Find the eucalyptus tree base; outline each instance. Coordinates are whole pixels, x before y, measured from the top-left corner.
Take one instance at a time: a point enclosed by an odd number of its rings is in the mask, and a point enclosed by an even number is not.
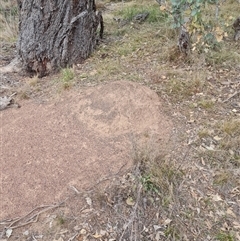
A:
[[[240,17],[239,17],[234,21],[233,26],[234,31],[235,29],[234,40],[236,41],[240,40]]]
[[[60,0],[53,1],[41,0],[18,0],[19,16],[19,35],[17,43],[17,59],[21,61],[23,69],[29,72],[33,72],[37,74],[41,77],[54,70],[73,65],[75,63],[80,63],[90,55],[98,42],[97,29],[102,19],[101,13],[97,13],[94,0],[80,0],[76,1]]]

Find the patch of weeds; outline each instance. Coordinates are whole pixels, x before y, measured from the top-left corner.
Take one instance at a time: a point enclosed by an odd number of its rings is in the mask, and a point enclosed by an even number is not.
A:
[[[178,240],[180,239],[179,230],[177,229],[173,226],[170,226],[164,231],[164,235],[167,237],[172,239],[170,240]]]
[[[147,19],[147,22],[150,23],[161,22],[165,22],[168,18],[168,14],[165,12],[159,11],[159,10],[156,6],[152,6],[148,8],[147,7],[147,11],[151,12],[150,13]]]
[[[222,186],[227,183],[228,183],[228,182],[230,178],[230,173],[226,171],[221,171],[223,172],[218,172],[214,177],[213,184]]]
[[[215,101],[209,100],[201,100],[198,102],[198,106],[199,106],[205,109],[212,109],[213,108],[215,103],[213,102]]]
[[[61,79],[62,88],[65,89],[69,89],[73,84],[73,80],[75,76],[74,70],[71,68],[65,68],[61,70],[61,77],[60,81]]]
[[[168,91],[169,96],[173,96],[177,101],[189,98],[190,97],[199,92],[199,91],[202,86],[202,81],[198,79],[193,80],[191,79],[183,79],[175,78],[177,79],[171,78],[167,83],[166,88],[167,93]]]
[[[123,28],[119,29],[114,29],[114,30],[111,34],[112,36],[116,36],[119,37],[124,36],[127,32],[127,30]]]
[[[181,55],[181,53],[178,47],[179,46],[174,46],[176,45],[172,46],[168,48],[168,52],[167,52],[168,54],[167,59],[168,57],[168,61],[173,62],[174,62],[178,61]]]
[[[142,184],[144,189],[147,191],[153,192],[155,193],[159,193],[159,189],[154,182],[153,177],[149,174],[147,175],[145,175],[141,176],[140,180]]]
[[[154,183],[158,188],[159,192],[158,193],[161,198],[161,199],[166,201],[166,197],[169,200],[174,200],[175,190],[178,186],[180,182],[183,178],[184,174],[176,165],[176,164],[168,160],[164,159],[160,159],[156,160],[155,164],[151,167],[149,171],[154,178]]]
[[[65,224],[66,221],[63,216],[57,216],[56,219],[57,224],[61,226],[61,225]]]
[[[219,232],[216,236],[216,239],[220,241],[234,241],[235,239],[233,235],[228,232],[224,232],[223,231]]]
[[[198,133],[199,138],[202,138],[200,139],[208,137],[210,134],[208,129],[201,129],[203,130],[199,130]]]
[[[145,190],[153,194],[157,194],[161,201],[162,205],[167,206],[171,203],[174,198],[175,193],[175,189],[179,184],[183,177],[183,173],[176,165],[173,161],[167,160],[164,156],[160,155],[156,155],[156,151],[151,151],[148,149],[138,150],[135,154],[135,162],[137,162],[139,166],[140,174],[140,180]]]
[[[172,201],[172,197],[170,196],[163,196],[161,202],[162,207],[167,208],[168,208]]]
[[[117,49],[117,53],[121,56],[125,56],[125,57],[132,54],[137,48],[135,44],[134,45],[130,44],[122,44],[124,45],[120,45]]]
[[[219,168],[219,166],[221,167],[227,162],[229,154],[226,151],[222,150],[215,151],[211,150],[203,150],[205,151],[200,151],[199,156],[205,160],[211,167],[212,168]]]
[[[150,6],[145,6],[133,5],[122,9],[117,14],[122,16],[125,19],[129,21],[132,21],[137,14],[146,13],[146,12],[149,13],[149,14],[146,21],[149,23],[162,22],[163,22],[168,18],[168,14],[164,12],[159,11],[159,8],[154,5]]]
[[[237,136],[225,136],[221,141],[219,145],[221,149],[222,149],[229,152],[228,154],[232,155],[233,157],[234,155],[238,156],[240,144],[240,136],[236,135]],[[235,152],[236,150],[236,154]]]
[[[102,77],[104,80],[106,76],[107,77],[111,75],[115,75],[119,74],[123,72],[121,64],[118,60],[113,62],[110,60],[106,59],[102,61],[101,62],[100,64],[96,66],[97,73],[95,74],[99,77]]]
[[[240,155],[235,154],[229,161],[234,167],[239,168],[240,168]]]
[[[30,95],[31,91],[29,85],[25,85],[19,90],[18,95],[20,99],[26,99],[24,100],[30,99]]]
[[[207,64],[214,66],[232,67],[236,66],[234,65],[240,62],[240,54],[231,50],[222,48],[221,51],[209,51],[206,55],[206,60]]]
[[[15,1],[4,1],[6,2],[1,1],[0,6],[0,29],[1,33],[0,36],[0,40],[6,41],[12,43],[16,41],[18,34],[18,16],[17,5]]]
[[[28,82],[29,86],[35,87],[38,83],[39,79],[38,80],[38,76],[34,76],[33,78],[30,78]]]
[[[210,209],[208,210],[213,210],[214,208],[214,206],[211,198],[209,197],[204,197],[202,200],[204,204],[204,207]]]
[[[240,134],[240,120],[238,119],[231,119],[233,120],[226,121],[222,124],[221,129],[222,131],[231,136],[239,136]]]

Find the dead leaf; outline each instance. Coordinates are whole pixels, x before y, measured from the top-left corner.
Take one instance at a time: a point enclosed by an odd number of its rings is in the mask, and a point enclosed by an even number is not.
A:
[[[80,232],[81,235],[84,235],[88,232],[84,229],[81,229]]]
[[[240,223],[235,221],[233,221],[233,227],[238,230],[240,230]]]
[[[236,218],[236,216],[234,212],[233,213],[232,209],[228,208],[226,212],[228,214]]]
[[[170,224],[172,221],[172,220],[168,218],[164,221],[163,225],[165,225],[165,226]]]
[[[92,211],[94,209],[85,209],[81,212],[84,213],[88,213]]]
[[[134,202],[132,197],[128,197],[126,201],[127,205],[132,206],[136,203]]]
[[[96,239],[98,239],[102,237],[102,235],[97,233],[93,235],[92,236]]]
[[[155,240],[158,241],[160,240],[160,233],[158,231],[155,237]]]
[[[213,140],[214,139],[216,141],[220,141],[222,138],[218,136],[214,136]]]
[[[200,208],[196,208],[198,214],[200,214],[200,210],[201,212]]]
[[[231,228],[226,221],[223,225],[223,227],[219,228],[223,231],[227,231],[226,230],[228,231],[232,229]]]
[[[167,10],[166,9],[166,6],[162,6],[164,5],[160,6],[160,10],[163,11]]]
[[[214,201],[218,202],[216,201],[222,201],[222,199],[217,193],[216,195],[212,195],[213,202]]]
[[[6,232],[6,237],[9,238],[12,234],[13,230],[11,229],[7,229]]]
[[[91,198],[87,197],[86,196],[86,201],[89,206],[92,206],[92,202]]]
[[[28,236],[29,235],[29,231],[27,230],[23,232],[24,237],[25,236]]]
[[[61,234],[59,235],[64,234],[70,231],[66,229],[61,229],[63,230],[59,230],[61,231],[57,234]]]
[[[100,234],[103,236],[107,235],[107,232],[104,230],[100,230]]]

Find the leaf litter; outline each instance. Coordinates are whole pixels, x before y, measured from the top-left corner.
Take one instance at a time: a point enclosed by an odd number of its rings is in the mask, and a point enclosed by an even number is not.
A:
[[[170,154],[169,162],[172,166],[181,161],[180,169],[183,174],[176,186],[167,185],[173,191],[161,196],[152,190],[146,191],[140,178],[142,174],[137,166],[126,173],[120,173],[113,178],[109,178],[108,187],[91,189],[85,193],[76,189],[73,196],[64,202],[64,207],[56,205],[50,205],[36,210],[35,214],[12,220],[4,220],[0,222],[1,231],[0,240],[12,240],[17,238],[21,240],[76,240],[80,241],[85,240],[181,240],[216,240],[222,232],[234,238],[229,240],[240,240],[240,181],[240,160],[240,142],[238,129],[234,127],[231,133],[232,121],[239,121],[240,115],[240,82],[239,67],[225,68],[190,66],[178,59],[170,66],[158,61],[165,52],[159,53],[142,45],[140,49],[132,54],[130,59],[124,56],[124,74],[119,73],[116,78],[134,78],[156,91],[160,97],[167,105],[166,110],[175,122],[177,139],[176,144]],[[81,66],[81,71],[88,75],[80,82],[79,86],[86,86],[93,83],[99,73],[94,58],[98,59],[103,54],[100,49],[93,58]],[[202,86],[191,85],[194,71],[202,68],[205,73],[201,76]],[[80,212],[76,213],[67,207],[71,199],[78,200]],[[6,96],[1,99],[2,106],[8,107],[12,101],[10,97]],[[209,108],[204,102],[205,98],[214,99],[213,108]],[[107,81],[105,75],[99,77],[96,81]],[[226,131],[223,127],[226,123],[231,127]],[[138,54],[144,56],[145,62],[141,59]],[[64,221],[60,221],[59,217],[63,217]],[[182,154],[187,149],[187,155]],[[111,57],[108,53],[106,60]],[[161,64],[160,68],[155,63]],[[124,41],[128,41],[126,35]],[[207,134],[202,130],[208,130]],[[87,74],[91,72],[91,77]],[[134,33],[134,29],[130,30]],[[152,182],[144,182],[148,184]]]

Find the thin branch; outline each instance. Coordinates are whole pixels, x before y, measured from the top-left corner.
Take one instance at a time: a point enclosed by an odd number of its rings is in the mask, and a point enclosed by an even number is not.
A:
[[[237,91],[234,93],[226,99],[223,101],[221,102],[226,103],[227,102],[232,98],[240,94],[240,91]]]
[[[136,213],[138,206],[141,192],[142,188],[142,186],[141,184],[138,190],[137,199],[132,211],[131,216],[128,222],[125,226],[121,236],[119,240],[120,241],[122,241],[124,235],[129,226],[132,225],[132,224],[134,221],[136,217]]]
[[[39,206],[35,208],[25,215],[23,217],[17,218],[14,220],[12,221],[11,219],[11,223],[5,228],[8,229],[16,229],[20,227],[25,226],[31,223],[37,222],[38,220],[39,215],[44,212],[48,211],[48,210],[56,208],[61,206],[64,202],[59,203],[61,204],[53,205],[45,205]],[[24,220],[25,219],[34,212],[40,209],[44,209],[39,211],[38,212],[27,219],[26,222],[21,223],[23,224],[15,225],[18,223]]]

